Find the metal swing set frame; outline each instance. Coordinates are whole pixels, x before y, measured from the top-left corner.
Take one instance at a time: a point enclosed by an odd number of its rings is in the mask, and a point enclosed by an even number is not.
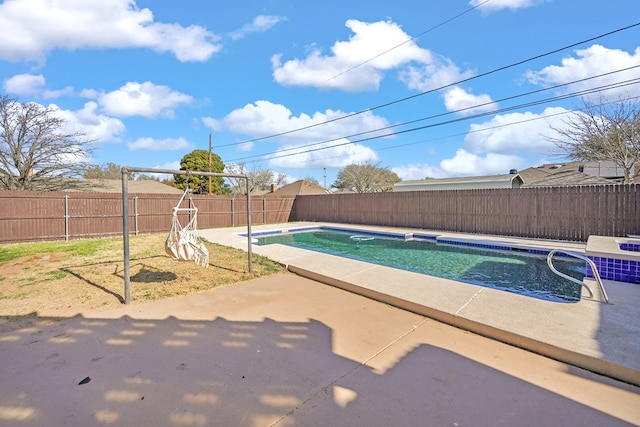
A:
[[[129,304],[131,300],[130,283],[130,261],[129,238],[129,209],[128,186],[129,174],[133,172],[141,172],[180,175],[193,175],[230,178],[243,179],[245,180],[247,203],[247,243],[248,271],[252,273],[252,244],[251,221],[251,203],[249,183],[249,176],[242,174],[229,174],[183,170],[177,170],[153,168],[145,168],[125,166],[121,168],[122,178],[123,227],[123,232],[124,282],[125,304]],[[187,189],[180,200],[179,206],[188,190]]]

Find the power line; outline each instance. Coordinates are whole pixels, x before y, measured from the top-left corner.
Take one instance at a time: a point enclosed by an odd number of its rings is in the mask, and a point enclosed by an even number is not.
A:
[[[445,135],[445,136],[401,144],[379,148],[378,151],[384,151],[392,149],[402,148],[408,146],[416,145],[446,139],[453,137],[464,136],[470,134],[479,133],[511,126],[517,125],[534,121],[546,119],[571,113],[578,111],[584,111],[589,107],[585,107],[570,111],[568,110],[561,112],[534,117],[494,126],[469,131],[461,133]],[[332,159],[336,158],[347,157],[349,154],[340,154],[340,155],[325,157],[321,159],[316,159],[313,161]],[[613,101],[611,102],[603,103],[593,106],[597,107],[611,104],[618,101]],[[629,98],[629,100],[636,100],[640,99],[640,95],[635,97]],[[312,161],[304,161],[301,163],[309,163]]]
[[[403,134],[440,126],[479,118],[502,113],[519,109],[570,98],[627,86],[640,83],[640,77],[623,82],[619,82],[595,88],[588,89],[581,91],[540,100],[509,107],[494,111],[481,113],[466,117],[446,121],[390,133],[383,135],[365,138],[324,147],[315,148],[298,152],[266,157],[263,160],[271,160],[314,152],[367,141]],[[258,162],[256,160],[250,162]]]
[[[390,106],[451,87],[464,83],[521,65],[559,52],[615,34],[636,27],[640,26],[640,21],[633,24],[613,30],[603,34],[568,45],[504,66],[464,79],[416,94],[352,113],[343,116],[318,123],[263,137],[255,138],[234,143],[218,145],[219,148],[240,145],[270,139],[313,128],[331,123]]]
[[[506,97],[495,101],[484,103],[465,108],[429,116],[413,120],[376,129],[345,136],[299,146],[280,150],[274,152],[242,157],[230,161],[236,161],[268,156],[273,154],[299,150],[303,148],[311,147],[336,141],[379,132],[423,121],[460,113],[473,110],[494,104],[552,90],[558,89],[562,87],[612,75],[621,72],[632,70],[640,67],[640,64],[622,69],[568,82],[566,83]],[[375,137],[380,138],[390,135],[395,135],[396,133]],[[484,114],[496,114],[496,110]],[[468,120],[468,117],[458,120]],[[550,100],[557,100],[554,97]]]

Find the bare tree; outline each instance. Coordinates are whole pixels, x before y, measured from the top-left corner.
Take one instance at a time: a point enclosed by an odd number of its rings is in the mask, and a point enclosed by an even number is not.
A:
[[[287,176],[283,173],[277,173],[271,170],[258,167],[248,170],[243,162],[236,164],[230,164],[226,165],[226,171],[231,174],[244,174],[248,175],[249,179],[250,192],[259,191],[265,191],[270,189],[271,184],[275,184],[279,187],[286,184]],[[230,185],[232,194],[245,194],[246,191],[244,181],[232,178],[228,178]]]
[[[614,103],[603,103],[595,104],[585,101],[585,107],[575,112],[564,122],[564,127],[551,127],[559,136],[546,138],[554,143],[562,154],[573,160],[580,161],[611,161],[624,170],[624,183],[632,183],[640,174],[640,106],[636,98],[627,98]]]
[[[401,181],[397,174],[386,168],[381,167],[377,164],[368,162],[360,164],[352,164],[347,166],[339,172],[336,180],[332,186],[337,189],[359,193],[369,193],[391,191],[394,184]]]
[[[308,176],[302,179],[309,184],[315,185],[319,187],[323,187],[322,186],[316,177]]]
[[[65,133],[63,119],[56,115],[54,110],[32,102],[22,103],[15,99],[0,94],[0,188],[6,189],[41,190],[56,190],[65,186],[65,182],[59,178],[81,176],[87,165],[88,156],[90,152],[89,141],[83,139],[85,135],[81,133]]]
[[[83,175],[83,178],[88,179],[100,179],[119,180],[123,177],[121,172],[122,166],[108,161],[105,165],[88,165]],[[129,180],[140,179],[153,179],[160,181],[148,175],[138,175],[134,173],[129,173]]]

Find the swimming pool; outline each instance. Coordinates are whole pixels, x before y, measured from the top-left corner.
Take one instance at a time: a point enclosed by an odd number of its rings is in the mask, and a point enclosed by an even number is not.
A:
[[[276,243],[419,273],[512,292],[546,300],[561,302],[574,302],[580,299],[581,289],[579,285],[555,275],[549,268],[546,262],[546,255],[542,252],[534,253],[487,245],[479,247],[437,242],[434,237],[422,236],[412,237],[407,240],[403,237],[384,234],[349,230],[314,229],[299,232],[256,235],[258,245],[262,246]],[[554,258],[554,264],[558,270],[582,281],[586,271],[585,263],[568,258]]]

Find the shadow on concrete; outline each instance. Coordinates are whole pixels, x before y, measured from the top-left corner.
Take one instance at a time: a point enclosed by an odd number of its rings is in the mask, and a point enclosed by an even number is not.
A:
[[[64,425],[251,426],[362,426],[383,425],[406,426],[429,425],[569,425],[596,426],[628,425],[621,420],[445,349],[423,343],[401,354],[383,372],[374,368],[376,358],[383,357],[385,349],[364,363],[336,354],[333,349],[334,331],[320,321],[232,321],[219,317],[212,320],[136,319],[127,316],[111,319],[76,316],[71,318],[37,318],[33,326],[0,334],[0,358],[4,372],[0,389],[0,424],[36,426]]]

